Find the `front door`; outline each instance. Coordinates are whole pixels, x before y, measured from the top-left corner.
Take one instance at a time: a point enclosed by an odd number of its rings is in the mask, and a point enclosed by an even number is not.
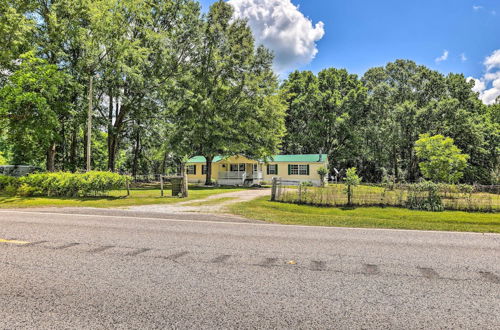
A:
[[[247,178],[251,178],[254,172],[254,169],[253,164],[246,164],[246,168]]]

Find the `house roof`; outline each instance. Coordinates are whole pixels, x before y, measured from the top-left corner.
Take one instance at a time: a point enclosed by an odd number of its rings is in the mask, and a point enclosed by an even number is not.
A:
[[[326,154],[302,154],[300,155],[274,155],[267,159],[268,162],[305,162],[309,163],[320,162],[318,163],[326,162],[328,155]],[[205,163],[206,161],[205,157],[201,156],[196,156],[188,160],[188,163]],[[221,161],[227,157],[215,156],[213,162],[214,163]]]
[[[298,155],[275,155],[268,159],[268,162],[307,162],[311,163],[316,162],[326,162],[328,158],[328,154],[302,154]]]
[[[206,158],[203,156],[196,156],[189,159],[187,163],[206,163]],[[219,156],[215,156],[212,162],[215,163],[220,161],[225,158]]]

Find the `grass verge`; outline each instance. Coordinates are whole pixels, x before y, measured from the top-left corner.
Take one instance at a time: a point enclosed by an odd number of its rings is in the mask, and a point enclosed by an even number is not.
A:
[[[263,197],[252,201],[235,204],[229,207],[231,213],[253,219],[276,223],[296,225],[327,226],[364,228],[384,228],[447,231],[479,232],[500,233],[500,213],[471,213],[456,211],[433,212],[417,211],[399,208],[363,207],[350,209],[342,208],[330,208],[270,202],[268,197]]]
[[[166,197],[160,197],[160,190],[149,187],[144,189],[139,188],[131,189],[131,195],[127,196],[126,190],[116,190],[109,193],[110,196],[102,197],[69,198],[59,197],[32,197],[4,196],[0,195],[0,208],[19,208],[42,207],[93,207],[104,208],[123,207],[139,205],[168,204],[201,199],[217,194],[245,190],[240,188],[218,188],[190,187],[189,192],[189,197],[184,199],[168,196],[171,191],[165,190]]]

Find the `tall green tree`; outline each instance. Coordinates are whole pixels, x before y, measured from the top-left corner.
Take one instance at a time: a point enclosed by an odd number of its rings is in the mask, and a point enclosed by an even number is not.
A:
[[[30,2],[21,0],[17,1],[7,0],[0,0],[0,86],[10,71],[14,70],[16,65],[16,60],[18,60],[20,55],[32,49],[33,45],[32,42],[34,38],[33,33],[35,25],[35,20],[27,17],[25,14],[31,7]]]
[[[419,66],[415,62],[406,60],[398,60],[383,67],[370,68],[361,79],[369,92],[367,122],[363,129],[367,146],[365,150],[366,156],[360,168],[364,177],[371,181],[379,181],[384,170],[400,180],[415,180],[418,176],[418,168],[413,149],[413,145],[421,131],[416,119],[419,110],[432,100],[439,99],[446,91],[445,79],[440,73],[430,70],[424,66]]]
[[[356,75],[350,74],[345,70],[332,69],[322,70],[317,77],[310,72],[293,72],[282,86],[285,102],[288,106],[287,119],[287,133],[284,144],[284,150],[288,153],[314,153],[323,152],[328,153],[331,166],[344,167],[351,165],[355,165],[361,151],[358,147],[360,142],[359,128],[362,124],[366,107],[366,89]]]
[[[415,144],[415,150],[418,157],[421,161],[419,165],[422,172],[425,177],[436,182],[455,183],[464,175],[463,170],[466,168],[469,157],[467,154],[463,154],[459,148],[454,143],[453,139],[439,135],[431,136],[428,134],[422,134]]]
[[[141,125],[149,126],[155,120],[160,120],[162,112],[168,110],[158,101],[161,97],[170,98],[171,85],[183,74],[183,63],[192,55],[193,39],[199,23],[199,4],[189,0],[167,0],[159,2],[147,2],[136,0],[128,0],[118,4],[102,0],[101,8],[94,6],[92,13],[92,29],[95,33],[95,38],[89,41],[104,51],[98,62],[97,71],[101,76],[98,88],[102,90],[102,101],[97,102],[101,121],[105,124],[108,135],[108,169],[112,171],[116,170],[116,158],[120,149],[124,148],[123,142],[131,137],[137,145],[137,128]],[[137,159],[142,148],[134,147],[133,157]]]
[[[0,117],[4,119],[7,129],[6,139],[10,146],[14,163],[28,163],[35,164],[42,163],[44,157],[47,170],[55,171],[55,162],[56,146],[62,140],[59,131],[61,120],[68,110],[68,102],[65,91],[71,83],[70,76],[58,70],[56,65],[49,64],[44,60],[35,57],[32,52],[22,56],[22,62],[19,69],[10,76],[7,83],[0,91]]]
[[[370,173],[363,172],[363,175],[375,181],[380,179],[381,171],[376,169],[389,169],[390,173],[399,179],[413,181],[419,177],[419,171],[412,146],[420,134],[427,133],[444,135],[453,138],[458,147],[472,156],[464,178],[467,182],[488,182],[492,145],[487,136],[496,135],[489,124],[485,124],[486,108],[472,90],[472,83],[468,82],[463,75],[451,74],[447,76],[407,60],[399,60],[384,67],[370,69],[363,77],[363,81],[369,92],[367,123],[364,130],[366,136],[365,141],[370,141],[366,151],[371,165],[366,167],[375,169]]]
[[[278,95],[278,86],[277,79],[272,70],[272,54],[261,46],[255,49],[253,36],[245,21],[232,18],[233,8],[222,0],[212,5],[204,20],[194,54],[189,63],[190,67],[189,74],[185,75],[177,91],[177,109],[169,119],[176,126],[170,142],[174,151],[184,159],[195,154],[203,155],[207,162],[206,184],[211,184],[212,168],[212,160],[217,155],[243,154],[249,157],[259,158],[269,156],[277,151],[284,131],[284,108]]]

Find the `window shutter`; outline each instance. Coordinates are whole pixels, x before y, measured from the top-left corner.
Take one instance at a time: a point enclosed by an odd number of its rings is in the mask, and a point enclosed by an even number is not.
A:
[[[196,173],[197,165],[193,165],[194,171],[194,175],[196,175]]]
[[[288,164],[288,175],[291,175],[291,166],[292,165]]]
[[[307,173],[308,177],[310,173],[309,171],[310,165],[307,165]]]
[[[270,175],[270,165],[268,164],[266,165],[267,171],[267,175]]]
[[[278,164],[273,165],[275,166],[275,175],[278,175],[278,166],[279,168]]]

